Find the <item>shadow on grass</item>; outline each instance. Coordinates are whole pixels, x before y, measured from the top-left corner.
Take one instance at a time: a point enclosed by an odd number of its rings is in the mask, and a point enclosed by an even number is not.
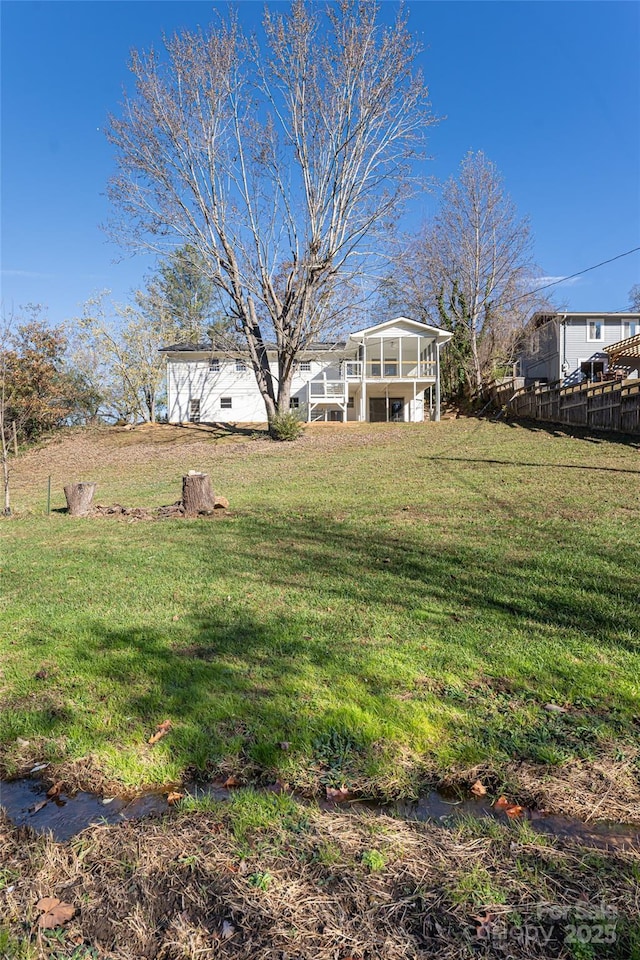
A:
[[[557,546],[552,556],[543,550],[520,562],[506,562],[503,543],[477,550],[468,544],[433,545],[424,524],[407,529],[401,539],[382,530],[310,515],[284,515],[274,512],[235,518],[231,525],[195,523],[156,532],[156,538],[167,536],[176,577],[197,576],[202,596],[174,623],[162,609],[172,585],[159,582],[153,613],[131,612],[131,627],[115,627],[95,616],[81,618],[82,639],[60,637],[60,645],[72,646],[73,684],[53,680],[55,705],[44,710],[37,700],[21,706],[49,736],[64,736],[74,724],[95,750],[116,745],[139,756],[165,757],[180,768],[209,772],[222,762],[285,775],[292,765],[338,779],[389,782],[408,750],[432,767],[516,758],[549,761],[588,755],[602,738],[628,737],[638,704],[624,659],[640,653],[637,587],[615,548],[593,542],[585,549],[579,583],[575,575],[575,558]],[[145,741],[165,716],[175,721],[172,734],[152,749]],[[566,715],[544,713],[545,701],[578,702],[579,709]],[[89,709],[73,691],[84,684]],[[237,585],[233,596],[225,594],[230,581]],[[107,727],[100,718],[105,714],[115,718]],[[135,577],[126,588],[136,597]]]

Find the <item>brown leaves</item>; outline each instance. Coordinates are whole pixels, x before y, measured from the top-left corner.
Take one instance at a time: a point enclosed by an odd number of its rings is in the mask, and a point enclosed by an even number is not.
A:
[[[524,809],[522,806],[510,802],[504,796],[500,796],[494,805],[494,809],[504,813],[510,818],[514,819],[522,816]]]
[[[62,791],[64,783],[63,781],[59,781],[54,783],[51,788],[47,792],[47,797],[51,799],[58,797]]]
[[[157,725],[156,732],[149,738],[148,743],[151,744],[155,744],[161,739],[168,733],[172,726],[172,721],[168,719]]]
[[[61,901],[57,898],[53,897],[43,897],[36,905],[36,909],[42,912],[38,920],[38,927],[42,929],[51,929],[63,925],[73,918],[76,912],[76,908],[69,904]]]
[[[343,785],[339,788],[334,788],[330,786],[326,786],[326,795],[327,799],[336,803],[342,803],[353,799],[353,793]]]
[[[564,714],[568,712],[568,708],[552,703],[548,703],[543,706],[545,710],[551,713],[560,714]]]
[[[185,794],[177,791],[173,791],[168,793],[167,798],[167,802],[169,806],[174,806],[184,798]]]
[[[477,922],[476,931],[476,937],[479,939],[491,939],[492,931],[494,921],[494,917],[490,912],[485,911],[484,915],[480,915],[473,918]]]
[[[230,775],[223,783],[223,787],[227,788],[231,788],[240,786],[240,782],[234,775]]]
[[[471,793],[478,798],[486,796],[487,792],[486,788],[478,778],[471,787]]]

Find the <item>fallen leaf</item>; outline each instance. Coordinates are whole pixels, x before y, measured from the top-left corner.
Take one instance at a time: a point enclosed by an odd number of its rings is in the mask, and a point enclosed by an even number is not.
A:
[[[47,763],[41,763],[36,765],[30,770],[30,774],[32,774],[40,771],[44,769],[49,766],[49,765],[48,761]]]
[[[148,743],[151,744],[155,744],[161,739],[168,733],[172,726],[171,720],[168,719],[157,725],[156,732],[149,738]]]
[[[564,707],[552,703],[548,703],[544,705],[544,709],[550,712],[554,713],[563,714],[568,712],[568,708]]]
[[[235,928],[233,924],[226,920],[222,924],[222,939],[228,939],[232,937],[235,933]]]
[[[36,813],[42,809],[46,806],[48,801],[46,799],[35,804],[30,808],[29,807],[29,812]]]
[[[326,788],[326,793],[327,799],[337,803],[345,802],[353,798],[353,794],[343,785],[339,788],[335,788],[328,786]]]
[[[47,679],[48,675],[48,671],[46,669],[42,668],[35,674],[35,678],[38,679],[42,680]]]
[[[174,805],[184,798],[185,794],[175,791],[177,792],[170,792],[167,797],[167,801],[169,805],[173,806]]]
[[[289,741],[283,741],[279,743],[279,746],[282,751],[287,751],[289,750],[291,745]]]
[[[54,783],[51,788],[47,792],[47,798],[54,798],[59,796],[62,790],[63,785],[63,781],[59,781]]]
[[[179,615],[174,615],[172,618],[173,622],[175,622],[179,621],[180,618]]]
[[[223,785],[225,788],[229,788],[238,787],[240,784],[239,780],[233,775],[231,775],[224,781]]]
[[[56,898],[43,898],[35,907],[43,911],[38,921],[38,926],[42,929],[51,929],[63,925],[73,918],[76,912],[76,908],[71,905],[61,901]]]
[[[476,937],[479,939],[489,939],[491,935],[493,924],[493,915],[485,911],[485,914],[472,918],[478,922],[478,926],[476,928]]]
[[[511,818],[516,818],[522,816],[524,809],[522,806],[509,801],[502,795],[494,804],[494,809],[495,809],[504,813]]]
[[[474,796],[478,797],[482,797],[487,794],[487,790],[478,778],[471,787],[471,792]]]
[[[103,805],[107,805],[111,803],[112,803],[115,798],[111,797],[112,798],[102,798],[104,799],[102,801]]]

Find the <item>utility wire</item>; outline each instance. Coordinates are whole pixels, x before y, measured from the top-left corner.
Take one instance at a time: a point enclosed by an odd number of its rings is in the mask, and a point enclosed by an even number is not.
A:
[[[506,305],[510,305],[516,303],[553,286],[562,283],[580,276],[605,265],[632,254],[640,250],[639,246],[614,257],[591,266],[569,276],[563,277],[546,284],[508,302]]]

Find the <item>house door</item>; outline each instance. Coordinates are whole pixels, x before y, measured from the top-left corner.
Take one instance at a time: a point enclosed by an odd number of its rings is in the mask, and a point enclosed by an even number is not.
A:
[[[387,417],[390,421],[401,422],[404,420],[404,402],[402,398],[389,398],[388,402],[388,418],[387,416],[387,399],[383,397],[369,397],[369,422],[387,422]]]
[[[385,422],[387,418],[386,411],[386,399],[383,397],[369,397],[369,422]]]

